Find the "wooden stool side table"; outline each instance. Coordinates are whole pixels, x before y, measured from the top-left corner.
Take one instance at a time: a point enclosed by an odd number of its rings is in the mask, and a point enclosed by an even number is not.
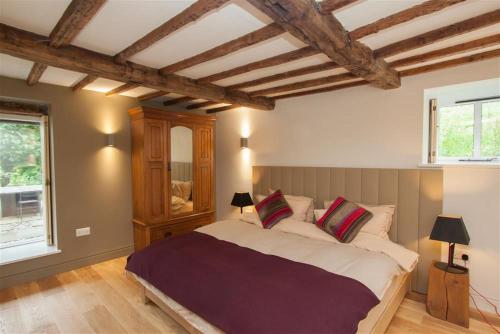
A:
[[[469,327],[469,273],[466,268],[462,268],[447,267],[446,263],[434,261],[430,267],[429,272],[426,308],[428,313],[437,318],[451,322],[467,328]]]

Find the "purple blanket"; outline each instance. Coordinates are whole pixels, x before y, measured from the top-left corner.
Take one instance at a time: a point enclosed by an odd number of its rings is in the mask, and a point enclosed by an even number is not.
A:
[[[165,294],[210,323],[227,333],[356,333],[358,324],[379,301],[375,295],[365,286],[356,280],[328,272],[313,266],[262,253],[197,232],[158,242],[129,256],[126,269],[146,280]]]

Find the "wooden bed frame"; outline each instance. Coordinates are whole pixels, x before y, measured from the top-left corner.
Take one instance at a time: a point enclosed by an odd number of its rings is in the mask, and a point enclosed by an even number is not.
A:
[[[286,194],[301,195],[313,198],[317,208],[322,208],[324,200],[333,199],[337,196],[343,196],[352,201],[378,205],[391,204],[397,206],[389,234],[390,240],[420,254],[419,263],[413,272],[402,274],[394,279],[380,303],[369,312],[366,318],[358,324],[358,333],[384,333],[404,298],[410,290],[422,293],[426,293],[427,283],[427,268],[432,261],[440,258],[440,246],[428,238],[436,216],[442,212],[442,170],[410,169],[377,169],[273,166],[254,166],[252,170],[253,174],[253,194],[268,194],[269,188],[280,189]],[[182,326],[190,333],[219,333],[223,332],[181,306],[137,276],[136,278],[144,286],[144,300],[153,302]]]
[[[358,333],[363,334],[380,334],[385,332],[401,303],[410,289],[410,282],[411,280],[410,273],[404,273],[394,279],[380,303],[369,312],[366,318],[359,323],[358,328]],[[152,302],[178,323],[191,334],[196,334],[205,333],[196,324],[188,319],[179,312],[169,305],[168,301],[172,301],[170,298],[135,275],[132,274],[143,287],[143,299],[144,303]],[[188,310],[180,306],[183,310],[183,313],[189,313],[198,318],[197,322],[203,322],[212,328],[211,332],[216,333],[224,333],[221,330],[215,327]]]

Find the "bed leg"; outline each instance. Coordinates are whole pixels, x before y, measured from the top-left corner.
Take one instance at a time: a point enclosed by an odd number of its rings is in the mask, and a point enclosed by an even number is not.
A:
[[[151,300],[147,295],[147,291],[145,287],[143,287],[142,300],[144,304],[148,304]]]

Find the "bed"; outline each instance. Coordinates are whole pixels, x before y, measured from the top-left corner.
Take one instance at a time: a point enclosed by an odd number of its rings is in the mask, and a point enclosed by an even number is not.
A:
[[[166,256],[164,254],[183,253],[175,251],[183,248],[176,246],[167,252],[159,246],[156,250],[141,259],[132,257],[126,269],[144,286],[144,299],[155,303],[191,333],[250,332],[304,332],[300,326],[318,313],[310,311],[306,318],[299,319],[312,307],[307,298],[302,296],[303,303],[290,304],[306,308],[293,316],[294,307],[287,309],[288,319],[300,320],[290,328],[288,323],[277,320],[268,329],[267,319],[262,314],[279,318],[273,307],[286,309],[287,305],[277,303],[268,309],[251,296],[261,292],[253,284],[262,287],[268,286],[265,280],[255,283],[252,271],[244,271],[246,276],[253,278],[246,283],[250,290],[240,289],[236,283],[238,278],[227,279],[233,275],[221,270],[224,266],[242,262],[245,270],[252,266],[244,260],[256,256],[259,263],[271,262],[270,267],[284,268],[313,283],[308,286],[297,280],[291,291],[303,291],[323,308],[335,308],[331,300],[340,305],[349,305],[347,312],[342,306],[335,309],[334,315],[327,313],[317,321],[310,322],[305,328],[314,328],[313,332],[381,333],[385,331],[405,295],[410,289],[417,290],[419,285],[413,278],[420,279],[416,253],[389,240],[383,243],[365,236],[355,239],[351,244],[340,244],[311,224],[286,219],[269,231],[236,219],[217,222],[197,229],[193,235],[182,242],[194,242],[188,239],[202,239],[198,253],[188,252],[184,255]],[[422,176],[417,170],[418,181],[417,196],[410,200],[405,193],[411,190],[399,191],[394,204],[400,205],[395,228],[403,226],[409,201],[415,200],[417,209],[421,203],[427,203],[420,193],[427,190],[427,181],[436,182],[435,174]],[[206,254],[217,251],[227,254],[244,253],[239,261],[233,261],[241,255],[232,255],[231,260],[212,266],[213,258],[205,259]],[[254,192],[267,186],[282,187],[276,182],[268,185],[262,168],[256,173],[254,166],[254,173],[259,175],[259,180],[254,182]],[[145,264],[151,258],[173,260],[175,265]],[[419,245],[418,230],[424,227],[419,215],[416,235],[410,237]],[[151,275],[157,268],[182,268],[177,271],[160,270],[155,281]],[[217,284],[217,280],[226,282],[229,291],[235,293],[214,293],[225,289]],[[325,319],[336,318],[333,322],[325,323],[326,327],[313,327]],[[406,171],[394,170],[398,182],[400,176],[407,177]],[[164,280],[171,281],[173,290],[161,285]],[[322,288],[330,292],[322,294],[310,286]],[[259,297],[267,304],[272,300],[281,299]],[[405,232],[400,235],[401,241],[412,233]],[[245,299],[236,305],[233,296]],[[345,324],[337,326],[337,322],[348,318]],[[238,273],[241,268],[231,268],[230,272]],[[238,320],[228,324],[226,318],[233,318]],[[308,279],[316,275],[323,278],[318,280]],[[427,214],[424,209],[422,216],[432,216],[434,212]],[[203,271],[195,272],[200,262]],[[212,289],[204,284],[211,281],[212,276]],[[184,296],[175,291],[185,289]],[[354,299],[342,295],[344,290]],[[439,210],[439,204],[429,210]],[[403,196],[404,203],[399,201],[398,196]],[[197,303],[205,298],[202,307]],[[223,312],[225,316],[218,316],[216,312]],[[404,183],[396,182],[397,189]],[[422,252],[427,262],[428,253]],[[441,202],[439,196],[431,199]],[[379,197],[385,192],[378,189]],[[292,277],[286,280],[282,281],[296,281]],[[264,292],[272,295],[272,289]],[[247,293],[256,289],[257,293]],[[218,245],[212,250],[212,244]],[[279,180],[286,179],[280,175]],[[360,169],[361,180],[363,175]]]

